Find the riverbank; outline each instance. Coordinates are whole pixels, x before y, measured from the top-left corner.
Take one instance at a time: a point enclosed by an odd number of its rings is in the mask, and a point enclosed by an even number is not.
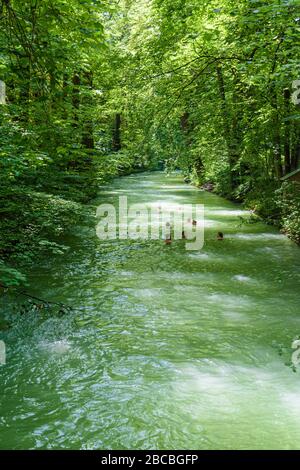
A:
[[[282,183],[274,180],[266,182],[263,186],[259,186],[249,189],[245,192],[242,192],[237,189],[230,194],[226,194],[218,190],[218,186],[210,182],[202,184],[194,182],[195,186],[209,192],[217,194],[234,202],[242,204],[245,209],[251,211],[253,215],[247,222],[254,223],[257,221],[262,221],[279,229],[285,235],[300,246],[300,185],[296,182],[286,182]]]
[[[39,168],[33,173],[23,173],[13,182],[3,183],[0,190],[1,213],[0,230],[0,292],[2,286],[13,287],[26,284],[27,274],[41,256],[47,255],[55,257],[64,255],[69,249],[64,240],[69,233],[88,216],[87,212],[87,203],[96,197],[100,185],[109,182],[115,177],[142,171],[143,167],[138,167],[134,159],[130,159],[128,155],[120,153],[112,155],[95,155],[93,160],[82,159],[75,162],[65,161],[63,165],[55,165]]]

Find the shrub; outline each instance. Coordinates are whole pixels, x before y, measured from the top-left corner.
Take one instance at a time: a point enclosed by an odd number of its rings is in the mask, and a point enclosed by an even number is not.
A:
[[[285,182],[280,189],[276,193],[276,200],[277,204],[281,211],[281,226],[283,231],[293,240],[300,244],[300,187],[299,183],[293,182]]]

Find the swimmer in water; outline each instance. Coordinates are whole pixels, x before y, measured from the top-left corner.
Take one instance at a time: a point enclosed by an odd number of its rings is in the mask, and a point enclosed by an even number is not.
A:
[[[222,241],[224,240],[224,234],[222,232],[218,232],[217,236],[217,240]]]

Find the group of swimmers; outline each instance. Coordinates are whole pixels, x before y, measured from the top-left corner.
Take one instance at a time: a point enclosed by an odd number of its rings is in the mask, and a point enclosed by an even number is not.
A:
[[[166,225],[169,230],[169,232],[166,237],[165,240],[165,244],[167,245],[171,245],[172,243],[171,224],[169,221]],[[193,225],[191,226],[196,227],[198,224],[197,220],[193,219],[189,219],[188,218],[187,223]],[[224,233],[222,232],[218,232],[217,235],[217,240],[219,241],[223,241],[224,239]],[[183,229],[182,234],[182,240],[188,239],[185,232]],[[159,210],[161,211],[161,206],[159,206]]]
[[[172,243],[172,238],[171,231],[170,231],[165,240],[165,244],[167,245],[171,245]],[[218,241],[222,241],[224,240],[224,236],[223,232],[218,232],[217,235],[217,239]],[[198,221],[189,219],[188,222],[188,223],[192,223],[193,226],[197,226],[197,222]],[[184,240],[187,238],[185,233],[186,232],[182,231],[182,240]],[[167,223],[167,227],[171,227],[170,223]]]

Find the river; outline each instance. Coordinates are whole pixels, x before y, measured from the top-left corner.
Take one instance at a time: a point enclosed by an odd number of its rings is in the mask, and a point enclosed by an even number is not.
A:
[[[96,235],[96,219],[93,215],[68,241],[72,248],[65,256],[46,257],[31,273],[29,290],[32,295],[72,305],[75,311],[62,316],[53,316],[40,313],[16,314],[12,328],[0,334],[7,346],[7,364],[0,367],[0,449],[300,449],[300,375],[285,364],[291,360],[293,340],[300,334],[299,288],[300,249],[274,228],[261,224],[241,224],[240,216],[248,217],[240,207],[219,197],[184,184],[181,176],[154,172],[120,178],[100,190],[91,212],[101,203],[116,203],[119,196],[127,195],[131,203],[205,204],[205,245],[201,251],[187,251],[182,240],[167,246],[161,241],[100,241]],[[9,318],[14,302],[1,300]],[[224,242],[215,240],[217,231],[225,232]]]

